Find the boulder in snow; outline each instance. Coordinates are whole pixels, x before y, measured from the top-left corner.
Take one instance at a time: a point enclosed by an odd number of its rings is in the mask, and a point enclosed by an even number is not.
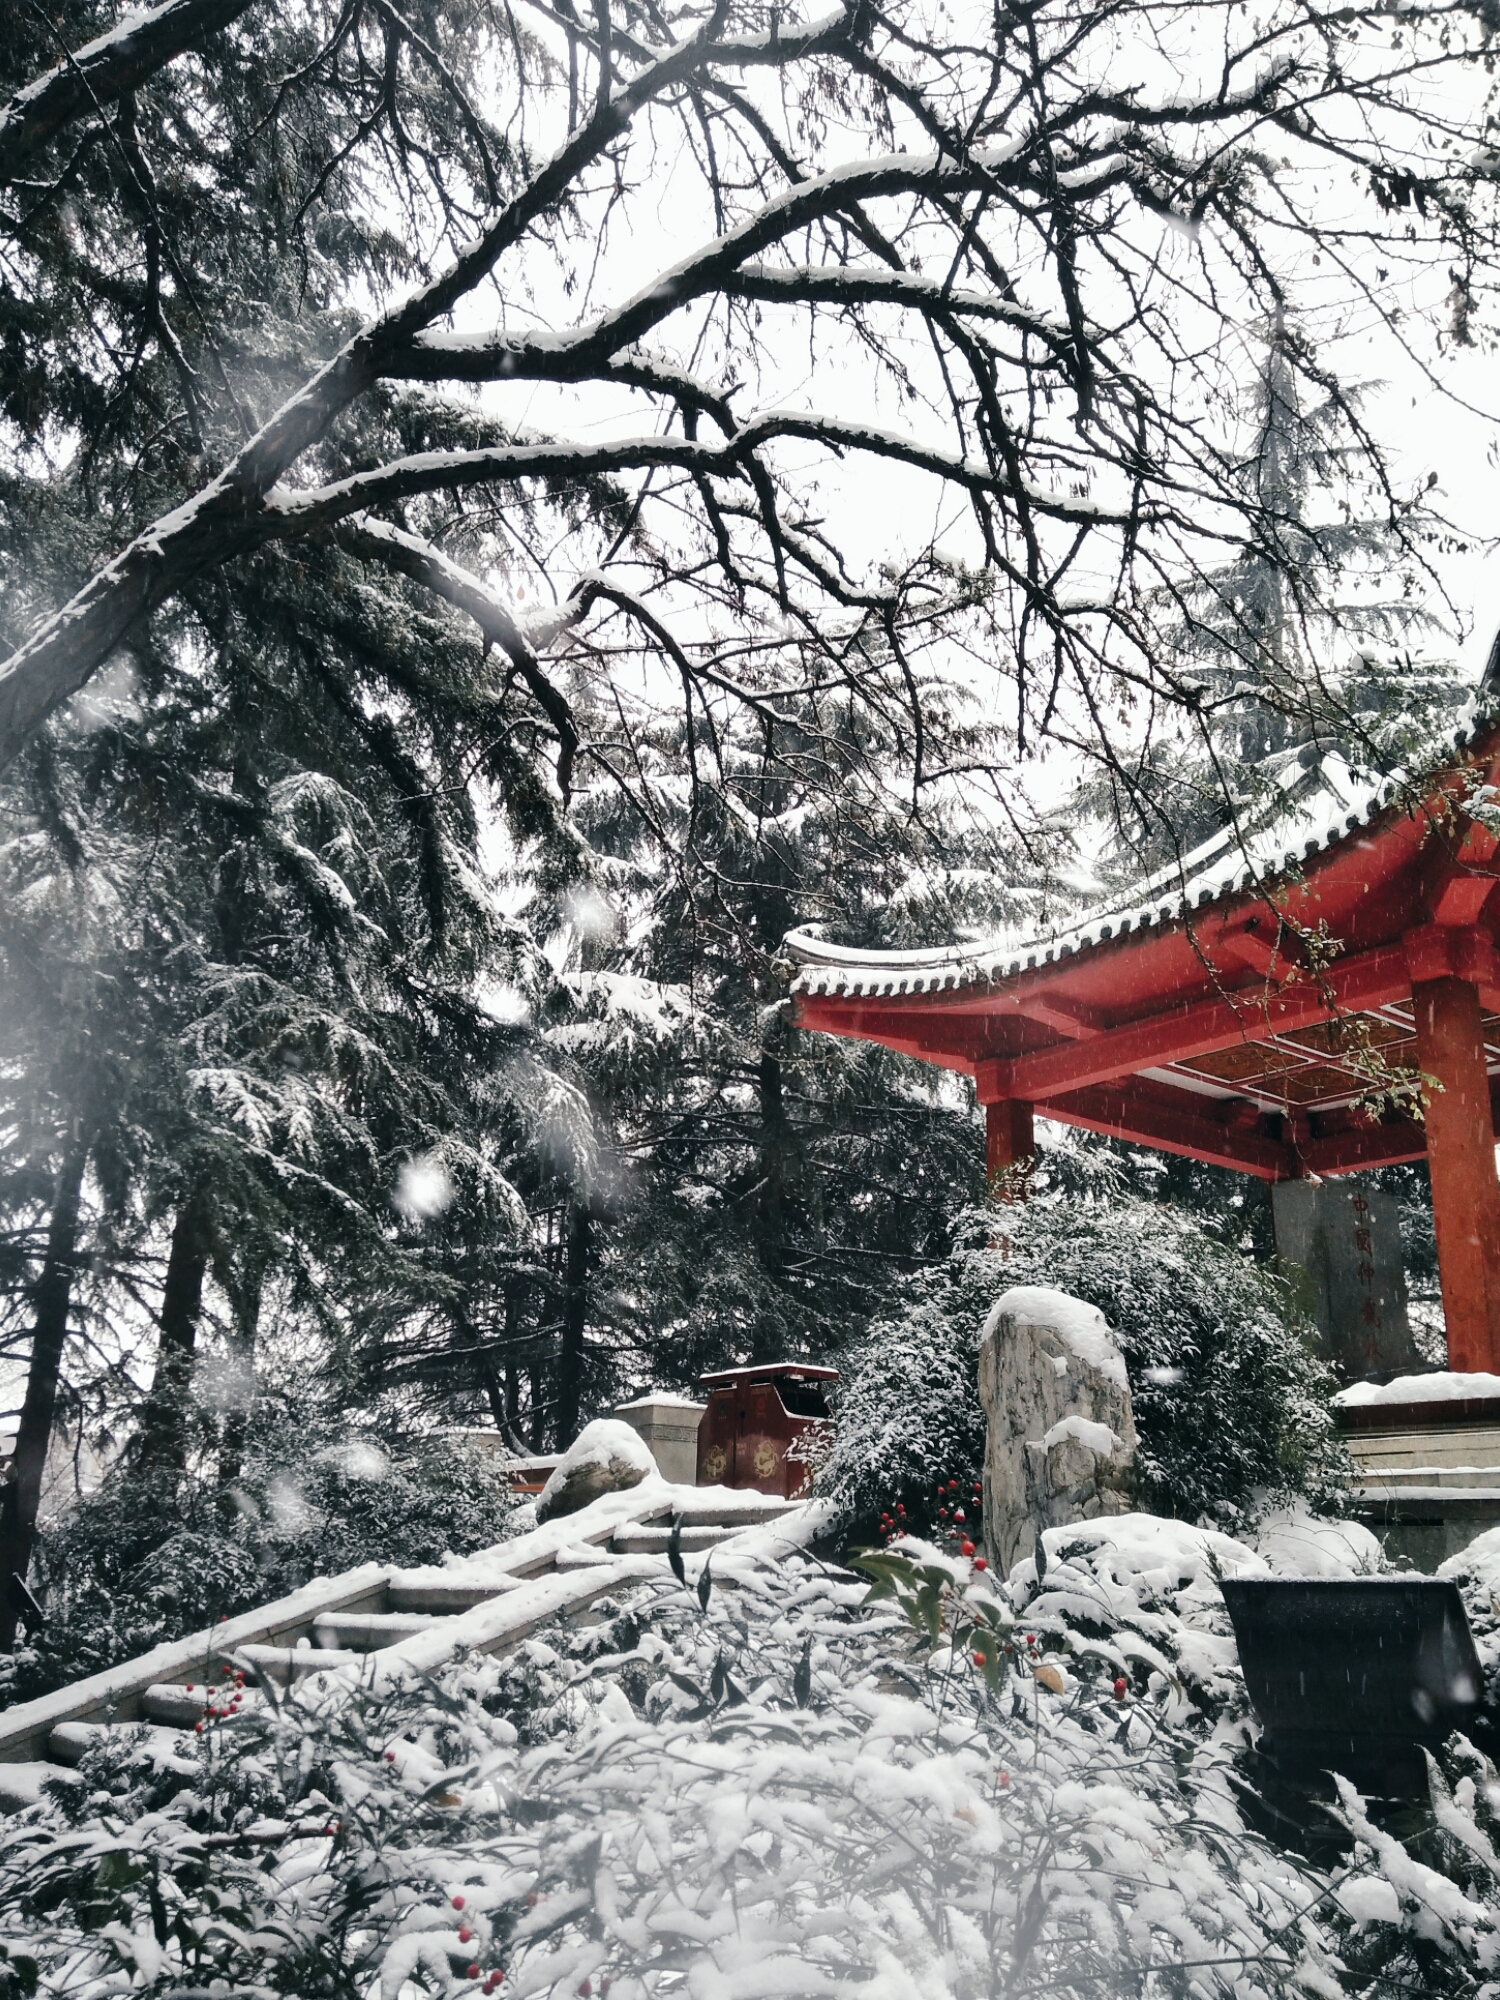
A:
[[[536,1518],[539,1524],[553,1517],[574,1513],[606,1493],[633,1487],[658,1470],[649,1447],[629,1424],[613,1419],[598,1419],[586,1426],[553,1471],[536,1502]]]
[[[1006,1576],[1016,1562],[1031,1554],[1038,1530],[1128,1512],[1131,1468],[1137,1444],[1125,1367],[1102,1312],[1051,1288],[1027,1286],[1009,1289],[997,1302],[985,1326],[980,1353],[979,1384],[988,1422],[985,1473],[985,1538],[992,1563]]]

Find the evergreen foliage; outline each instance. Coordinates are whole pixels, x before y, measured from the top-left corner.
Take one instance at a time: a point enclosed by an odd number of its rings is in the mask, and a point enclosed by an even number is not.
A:
[[[992,1205],[962,1218],[950,1257],[911,1279],[847,1360],[837,1403],[838,1436],[818,1475],[818,1488],[836,1503],[844,1533],[874,1541],[880,1515],[902,1504],[914,1529],[932,1525],[938,1480],[956,1478],[965,1494],[983,1470],[984,1418],[977,1390],[979,1335],[995,1299],[1014,1285],[1047,1285],[1103,1310],[1126,1360],[1139,1438],[1137,1503],[1153,1513],[1235,1529],[1287,1494],[1303,1494],[1321,1509],[1338,1511],[1345,1461],[1328,1404],[1336,1383],[1314,1352],[1311,1330],[1299,1321],[1290,1288],[1266,1267],[1196,1223],[1191,1214],[1132,1193],[1090,1154],[1064,1150],[1025,1203]]]

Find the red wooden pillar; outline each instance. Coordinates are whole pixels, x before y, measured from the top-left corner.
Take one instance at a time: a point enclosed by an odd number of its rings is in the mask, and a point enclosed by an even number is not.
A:
[[[1495,1164],[1495,1139],[1477,988],[1465,979],[1447,976],[1413,982],[1418,1066],[1442,1087],[1424,1094],[1427,1150],[1450,1368],[1454,1370],[1500,1372],[1500,1185]]]
[[[1034,1151],[1033,1106],[1022,1100],[1004,1099],[986,1104],[986,1164],[988,1181],[992,1184],[1008,1169],[1029,1160]]]

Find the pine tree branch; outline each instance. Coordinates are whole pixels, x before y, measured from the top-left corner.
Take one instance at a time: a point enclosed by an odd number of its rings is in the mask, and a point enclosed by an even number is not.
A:
[[[341,524],[334,538],[350,552],[406,575],[474,618],[488,642],[498,646],[521,676],[558,737],[557,783],[565,800],[570,794],[573,765],[581,741],[568,700],[545,673],[535,647],[502,600],[483,580],[461,567],[427,541],[386,523],[362,517]]]
[[[118,26],[64,58],[39,78],[12,95],[0,112],[0,188],[12,183],[30,159],[72,122],[142,85],[160,69],[245,13],[252,0],[168,0],[144,14],[127,13]]]
[[[725,2],[721,1],[693,33],[664,52],[643,73],[619,87],[433,280],[363,327],[261,427],[224,470],[188,502],[153,523],[32,634],[0,669],[0,770],[9,764],[32,731],[81,688],[137,624],[192,577],[264,541],[263,497],[342,412],[375,385],[396,355],[490,275],[499,258],[567,198],[581,172],[622,137],[637,113],[708,62],[742,66],[845,45],[854,16],[843,7],[805,30],[795,45],[769,37],[718,43]]]

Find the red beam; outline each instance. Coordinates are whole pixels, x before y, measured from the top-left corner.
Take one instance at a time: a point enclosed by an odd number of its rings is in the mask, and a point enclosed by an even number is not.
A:
[[[1353,1125],[1340,1132],[1304,1143],[1300,1155],[1305,1171],[1326,1177],[1364,1169],[1425,1159],[1427,1151],[1425,1126],[1411,1120]]]
[[[1410,995],[1410,978],[1403,949],[1397,944],[1333,963],[1321,984],[1308,975],[1275,993],[1260,986],[1241,994],[1218,997],[1168,1009],[1084,1042],[1059,1045],[1014,1059],[981,1060],[974,1067],[981,1101],[1015,1096],[1040,1104],[1064,1093],[1174,1061],[1184,1061],[1247,1040],[1315,1024],[1340,1014]]]
[[[1297,1156],[1289,1146],[1253,1131],[1237,1130],[1191,1108],[1191,1093],[1156,1093],[1136,1084],[1084,1088],[1035,1105],[1036,1114],[1103,1134],[1272,1180],[1295,1177],[1299,1171]],[[1181,1109],[1170,1099],[1179,1096],[1186,1101]]]

